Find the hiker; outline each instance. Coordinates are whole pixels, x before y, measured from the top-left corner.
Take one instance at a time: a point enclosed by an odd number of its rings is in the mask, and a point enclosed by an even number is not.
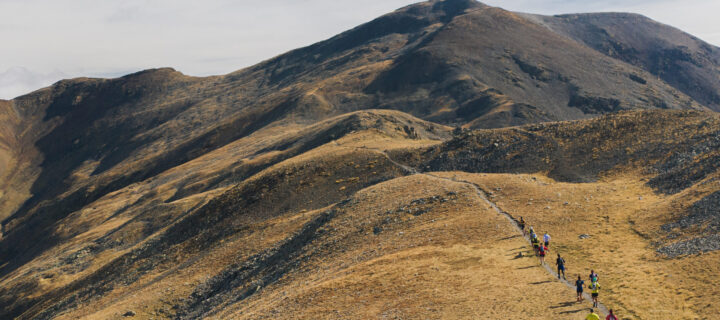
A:
[[[546,231],[543,237],[543,240],[546,247],[549,247],[550,241],[550,237],[548,233]]]
[[[530,235],[530,239],[532,239],[534,234],[535,234],[535,229],[534,231],[532,226],[531,225],[529,229],[528,227],[528,234]]]
[[[594,272],[595,271],[591,269],[590,276],[589,274],[589,279],[591,283],[593,282],[597,282],[598,280],[598,274]]]
[[[519,221],[518,224],[522,231],[524,238],[526,235],[525,226],[525,222],[522,216],[521,216]]]
[[[545,245],[541,244],[539,244],[538,249],[538,254],[541,266],[542,264],[543,266],[545,256],[548,250],[548,249]]]
[[[583,300],[583,295],[582,297],[583,291],[584,281],[582,280],[580,275],[578,275],[578,279],[575,284],[576,285],[577,299],[578,302]]]
[[[593,307],[598,307],[598,298],[600,286],[598,282],[596,281],[595,280],[589,287],[590,290],[591,288],[591,294],[593,302]]]
[[[534,241],[537,237],[537,236],[531,226],[529,229],[529,235],[531,242],[535,242]]]
[[[535,255],[537,256],[538,254],[539,244],[539,240],[535,234],[533,232],[531,235],[531,241]]]
[[[565,276],[565,260],[561,257],[559,253],[558,253],[557,257],[556,262],[558,273],[558,279],[560,279],[560,276],[562,272],[562,278],[566,280],[567,280]]]
[[[591,308],[590,310],[590,314],[587,315],[585,319],[588,320],[600,320],[600,316],[593,312],[595,311]]]
[[[606,320],[619,320],[614,314],[612,309],[609,310],[609,314],[606,318]]]

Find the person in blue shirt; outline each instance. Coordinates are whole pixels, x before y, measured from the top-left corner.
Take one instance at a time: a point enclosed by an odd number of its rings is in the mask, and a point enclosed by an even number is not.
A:
[[[582,298],[583,291],[584,281],[582,280],[580,275],[578,275],[578,278],[575,284],[576,286],[577,297],[577,301],[581,301],[583,300],[583,296]]]
[[[565,276],[565,260],[561,257],[559,253],[558,253],[556,261],[558,275],[558,279],[560,279],[562,272],[562,278],[566,280],[567,280]]]
[[[598,280],[598,274],[592,270],[591,271],[589,277],[590,281],[593,282],[597,282]]]

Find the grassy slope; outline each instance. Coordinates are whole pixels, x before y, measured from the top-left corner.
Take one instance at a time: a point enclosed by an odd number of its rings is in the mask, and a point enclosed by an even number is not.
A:
[[[506,219],[493,211],[469,186],[422,175],[396,179],[362,190],[352,198],[357,201],[327,226],[330,232],[318,239],[314,246],[322,248],[316,256],[275,286],[268,287],[249,301],[233,305],[214,317],[219,319],[237,317],[250,319],[265,318],[401,318],[475,318],[485,316],[493,318],[521,317],[528,314],[543,315],[553,306],[562,319],[571,319],[580,305],[563,304],[572,298],[572,293],[537,266],[537,260],[531,257],[515,258],[519,251],[528,252],[526,244]],[[416,206],[428,211],[419,216],[396,211],[403,206],[415,207],[411,201],[436,196],[450,201]],[[372,230],[377,226],[383,229],[376,234]]]
[[[242,140],[143,182],[134,184],[100,198],[58,222],[51,235],[63,240],[3,278],[2,296],[7,312],[28,311],[28,307],[40,302],[28,314],[36,313],[59,301],[75,301],[71,294],[79,292],[89,298],[102,295],[119,283],[133,283],[138,279],[124,272],[140,267],[128,257],[146,250],[152,241],[182,243],[163,255],[170,255],[173,259],[157,262],[155,256],[145,257],[161,271],[178,261],[194,258],[199,246],[212,246],[222,239],[207,240],[205,229],[212,229],[221,233],[220,238],[249,227],[240,225],[229,228],[215,222],[197,222],[197,212],[215,219],[212,209],[203,208],[212,200],[236,207],[222,214],[241,218],[246,222],[254,223],[295,208],[297,204],[308,198],[307,192],[323,194],[315,197],[315,202],[308,205],[309,209],[339,201],[362,185],[385,180],[397,174],[382,157],[367,167],[345,165],[370,151],[329,144],[325,149],[311,150],[355,130],[367,130],[368,139],[378,141],[401,139],[404,148],[409,145],[424,146],[445,134],[448,128],[429,124],[394,111],[378,111],[373,113],[362,112],[339,117],[308,127],[269,128]],[[269,191],[274,196],[246,209],[232,197],[243,197]],[[255,176],[232,188],[233,184],[217,183],[228,173]],[[294,160],[272,169],[265,168],[299,154]],[[415,129],[413,139],[403,140],[409,134],[403,129],[406,125]],[[74,302],[68,302],[57,308],[63,310],[76,306]],[[345,188],[335,187],[336,179],[349,179],[342,183]],[[364,173],[351,175],[354,170]],[[250,202],[258,199],[243,199]]]
[[[698,256],[688,256],[675,260],[667,259],[655,253],[654,239],[639,231],[636,226],[650,224],[666,219],[672,197],[659,195],[642,183],[642,175],[628,175],[608,177],[599,182],[578,184],[557,182],[541,175],[473,174],[458,173],[451,175],[476,183],[486,190],[494,190],[496,204],[517,218],[521,216],[540,233],[549,232],[553,238],[551,252],[560,252],[568,262],[568,275],[575,279],[579,273],[585,279],[591,268],[599,273],[603,287],[601,299],[607,306],[616,310],[622,315],[637,319],[675,317],[685,319],[695,318],[719,307],[714,297],[720,292],[705,283],[718,271],[716,262],[697,267],[704,262],[718,261],[720,251]],[[638,216],[644,213],[649,206],[655,209],[652,215],[644,215],[642,220],[638,220]],[[591,235],[589,239],[579,239],[580,234]],[[689,266],[697,266],[690,273]]]
[[[717,293],[708,280],[717,273],[718,252],[667,259],[655,253],[657,239],[666,241],[660,227],[683,216],[681,209],[716,190],[717,171],[703,169],[715,155],[714,148],[695,154],[696,161],[668,161],[688,148],[702,147],[718,128],[716,117],[701,113],[673,112],[637,112],[584,121],[475,132],[441,144],[442,127],[430,125],[398,112],[380,111],[341,117],[310,127],[268,129],[142,183],[135,184],[101,198],[61,222],[55,232],[68,239],[2,279],[8,305],[27,309],[23,316],[114,319],[131,309],[143,317],[230,317],[267,318],[290,317],[322,318],[415,317],[472,318],[482,314],[497,318],[531,315],[576,319],[587,305],[573,304],[573,290],[556,281],[529,257],[514,259],[518,252],[528,253],[527,246],[505,218],[493,211],[468,185],[425,175],[405,176],[409,173],[386,156],[429,170],[440,168],[434,157],[446,153],[445,170],[464,165],[470,171],[501,172],[507,168],[532,174],[438,173],[432,175],[471,181],[490,193],[490,199],[512,215],[525,217],[539,232],[549,231],[553,238],[552,254],[558,250],[566,257],[571,277],[595,267],[603,282],[602,302],[631,318],[661,317],[671,313],[688,319],[718,307],[713,298]],[[213,177],[229,170],[249,170],[254,167],[263,169],[238,185],[212,184]],[[689,169],[690,185],[678,192],[673,182]],[[314,140],[313,134],[332,131],[341,127],[336,140]],[[406,123],[418,129],[415,140],[402,128]],[[547,155],[534,152],[532,148],[543,147],[554,141]],[[547,160],[539,162],[517,160],[541,155]],[[583,154],[586,141],[602,141]],[[582,172],[583,184],[550,179],[577,179]],[[483,155],[483,162],[475,162],[467,155]],[[529,143],[521,138],[529,136],[543,143]],[[577,239],[582,232],[592,235],[588,240]],[[656,165],[666,170],[646,170]]]
[[[553,237],[552,253],[561,252],[567,260],[569,277],[586,276],[591,268],[600,273],[603,286],[602,301],[624,317],[635,319],[674,317],[691,320],[720,307],[715,298],[719,293],[710,280],[717,274],[720,251],[669,259],[655,252],[666,239],[660,226],[686,214],[681,209],[719,188],[715,182],[720,174],[706,159],[716,157],[715,148],[703,149],[719,130],[717,116],[711,114],[666,112],[661,113],[630,113],[589,121],[565,123],[528,130],[550,138],[568,151],[555,153],[547,159],[548,167],[535,169],[536,174],[476,174],[453,172],[432,174],[474,183],[491,194],[491,200],[515,217],[522,216],[540,232],[548,231]],[[362,191],[370,195],[346,213],[354,216],[343,222],[357,228],[354,232],[337,228],[342,254],[332,247],[309,265],[307,273],[289,274],[281,284],[221,312],[218,316],[279,317],[298,314],[307,317],[383,318],[388,316],[467,318],[489,313],[490,317],[501,318],[528,315],[576,318],[583,312],[581,305],[572,303],[572,289],[563,288],[559,282],[550,282],[539,300],[533,292],[550,277],[537,267],[522,273],[518,267],[532,265],[533,260],[511,259],[525,243],[515,238],[508,224],[491,211],[468,190],[456,191],[467,198],[452,203],[459,206],[445,211],[442,205],[420,216],[423,226],[408,225],[401,233],[372,235],[373,225],[381,225],[383,215],[395,213],[402,202],[443,193],[432,189],[464,186],[422,176],[394,180]],[[558,175],[557,164],[568,164],[567,155],[578,156],[575,168],[565,168],[574,173],[584,170],[585,183],[562,182],[547,177],[548,172],[566,180],[568,175]],[[514,140],[510,130],[479,132],[472,140],[485,143]],[[677,163],[673,158],[686,152],[686,148],[701,148],[690,160]],[[467,267],[476,269],[466,273],[452,267],[452,261],[471,261],[477,259]],[[589,141],[603,141],[592,145],[592,151],[582,156],[574,149]],[[413,239],[399,254],[385,245],[402,243],[405,238]],[[502,148],[497,152],[511,158],[524,151]],[[514,292],[506,286],[524,282],[521,291]],[[374,258],[374,250],[382,251],[383,258]],[[519,166],[509,166],[513,170],[530,170]],[[590,234],[590,239],[579,239],[580,234]],[[410,221],[417,219],[406,213],[404,217]],[[456,288],[462,288],[463,294],[457,295]],[[540,145],[523,145],[531,149]]]
[[[637,67],[606,56],[537,24],[520,15],[466,0],[427,2],[404,8],[320,43],[279,56],[252,67],[219,77],[192,78],[169,69],[149,70],[117,79],[78,79],[62,81],[48,88],[13,100],[14,106],[24,114],[22,128],[28,128],[30,136],[22,140],[24,170],[18,186],[0,188],[5,194],[18,193],[0,209],[0,215],[7,232],[24,223],[36,226],[40,233],[49,232],[51,222],[60,219],[75,209],[106,194],[144,180],[249,135],[256,130],[279,119],[304,124],[366,108],[391,108],[438,122],[485,128],[538,122],[555,119],[575,119],[619,109],[655,107],[670,108],[702,108],[688,97]],[[1,258],[8,259],[19,255],[11,249],[23,245],[14,239],[0,249]],[[646,78],[644,85],[629,79],[631,73]],[[708,82],[689,75],[692,84]],[[18,235],[35,230],[18,229]],[[393,89],[402,82],[409,86]],[[691,53],[703,49],[691,47]],[[27,199],[26,206],[18,208]]]
[[[40,154],[32,142],[46,132],[39,130],[28,130],[32,125],[40,121],[38,115],[32,114],[19,114],[12,101],[0,100],[0,220],[4,219],[12,212],[18,209],[25,200],[31,196],[31,186],[39,174],[38,167]]]
[[[63,313],[61,318],[118,318],[129,309],[143,317],[280,318],[374,318],[401,317],[474,318],[483,315],[493,318],[532,316],[574,319],[585,313],[588,304],[574,304],[574,291],[554,279],[531,257],[515,258],[518,252],[528,255],[528,245],[506,219],[493,210],[467,184],[442,180],[435,175],[474,183],[489,194],[489,199],[515,217],[522,216],[539,232],[549,231],[553,238],[550,259],[560,251],[568,262],[568,276],[586,275],[592,267],[600,274],[603,287],[601,301],[624,317],[642,319],[671,316],[690,319],[719,307],[714,298],[718,293],[710,281],[717,273],[718,252],[668,259],[655,253],[661,225],[682,216],[676,209],[679,203],[692,203],[718,187],[702,182],[719,177],[715,171],[682,192],[665,194],[650,186],[655,175],[629,165],[602,167],[591,182],[576,183],[562,182],[546,177],[550,169],[527,174],[444,172],[410,176],[382,154],[432,154],[440,141],[408,139],[373,129],[361,130],[280,163],[250,180],[271,182],[266,177],[293,175],[263,193],[261,202],[246,208],[233,205],[244,195],[242,185],[219,196],[222,211],[245,211],[209,228],[224,235],[213,242],[202,241],[202,254],[189,240],[166,252],[174,263],[164,263],[127,285],[115,288]],[[615,116],[587,122],[550,125],[550,132],[597,126],[638,116],[655,119],[652,113]],[[667,120],[684,118],[682,130],[702,135],[692,124],[715,120],[695,114],[663,113],[657,116]],[[368,178],[388,170],[394,174],[368,184]],[[579,234],[590,234],[590,239],[578,239]],[[120,272],[137,272],[136,266]],[[311,200],[325,201],[315,205]]]

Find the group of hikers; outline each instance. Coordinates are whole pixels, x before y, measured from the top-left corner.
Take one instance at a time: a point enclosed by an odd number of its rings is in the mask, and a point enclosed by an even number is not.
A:
[[[539,259],[541,265],[545,264],[545,257],[549,250],[551,236],[545,231],[541,241],[531,225],[528,230],[531,243],[535,254]],[[591,295],[594,309],[598,307],[598,299],[600,287],[598,279],[598,274],[592,269],[589,276],[590,284],[587,288],[591,290]],[[556,262],[558,279],[562,279],[567,280],[565,273],[565,261],[558,252]],[[584,301],[583,295],[585,282],[578,274],[578,278],[575,282],[577,297],[577,302]],[[601,320],[591,307],[591,309],[585,320]],[[525,228],[526,223],[521,216],[518,224],[524,236],[527,235]],[[611,308],[605,320],[619,320],[614,314]]]

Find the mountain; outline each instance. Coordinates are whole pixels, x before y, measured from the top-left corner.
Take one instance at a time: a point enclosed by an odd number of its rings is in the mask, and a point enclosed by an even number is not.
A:
[[[470,318],[485,310],[496,318],[520,317],[522,308],[549,317],[571,317],[578,306],[564,303],[564,286],[539,268],[531,268],[525,241],[507,218],[524,217],[540,230],[548,229],[574,268],[601,270],[608,293],[603,299],[634,318],[675,316],[694,318],[718,307],[710,278],[718,273],[717,204],[720,124],[717,114],[718,49],[682,32],[632,14],[592,14],[549,17],[510,12],[468,0],[426,1],[405,7],[322,42],[290,52],[227,75],[201,78],[187,76],[168,68],[148,70],[115,79],[71,79],[0,104],[0,315],[5,318],[155,318],[356,318],[391,317]],[[515,309],[511,302],[526,294],[502,289],[510,282],[531,295]],[[611,260],[616,269],[598,264]],[[451,289],[468,284],[467,292]]]
[[[720,110],[720,95],[717,89],[720,82],[720,70],[717,66],[720,62],[720,49],[675,28],[659,23],[640,15],[620,13],[608,13],[604,14],[586,14],[564,15],[552,17],[531,16],[531,18],[559,33],[567,36],[613,58],[638,66],[704,105],[715,111]]]

